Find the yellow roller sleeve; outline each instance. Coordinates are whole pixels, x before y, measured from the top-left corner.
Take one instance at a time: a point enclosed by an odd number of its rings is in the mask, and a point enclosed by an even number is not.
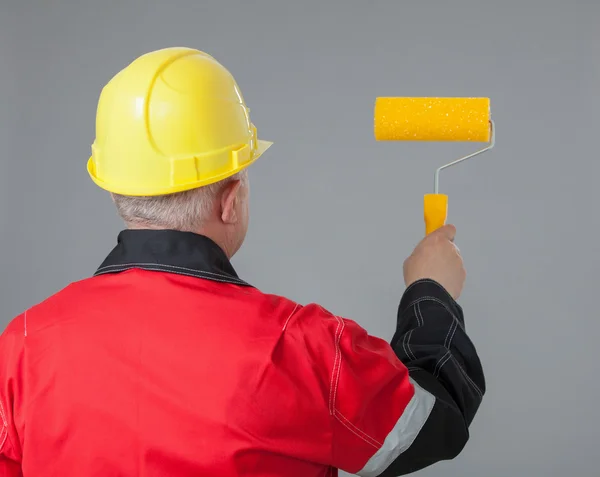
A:
[[[376,140],[381,141],[452,141],[485,142],[490,141],[490,98],[393,97],[378,97],[375,104],[374,117],[374,132]]]

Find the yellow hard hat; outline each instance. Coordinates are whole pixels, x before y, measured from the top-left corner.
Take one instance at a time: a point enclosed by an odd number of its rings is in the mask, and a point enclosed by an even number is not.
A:
[[[96,120],[96,136],[87,168],[92,180],[103,189],[119,194],[135,196],[152,196],[179,192],[210,184],[231,176],[254,162],[273,143],[257,139],[257,132],[249,117],[249,112],[238,86],[231,73],[211,56],[196,49],[178,47],[158,50],[142,55],[113,77],[103,89],[99,98]]]

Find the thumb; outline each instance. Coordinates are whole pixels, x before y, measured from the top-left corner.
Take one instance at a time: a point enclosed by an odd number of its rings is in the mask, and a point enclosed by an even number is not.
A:
[[[447,224],[437,230],[437,233],[445,238],[450,241],[453,242],[455,238],[456,232],[456,228],[455,226],[451,224]]]

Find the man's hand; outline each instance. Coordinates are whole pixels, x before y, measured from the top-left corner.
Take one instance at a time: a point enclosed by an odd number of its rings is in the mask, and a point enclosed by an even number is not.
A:
[[[452,225],[445,225],[425,237],[417,246],[409,257],[404,261],[404,279],[407,287],[421,279],[432,279],[444,287],[455,300],[461,295],[466,276],[462,258],[458,249],[453,242],[457,229]]]

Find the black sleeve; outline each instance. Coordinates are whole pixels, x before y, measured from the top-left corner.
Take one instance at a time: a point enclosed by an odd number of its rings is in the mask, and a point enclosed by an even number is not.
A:
[[[404,475],[422,469],[440,461],[453,459],[462,451],[469,438],[469,427],[482,401],[485,390],[485,380],[483,370],[475,348],[466,333],[462,309],[441,285],[431,280],[421,280],[411,285],[404,293],[398,311],[397,329],[391,343],[396,354],[409,370],[411,378],[437,398],[427,421],[411,446],[392,463],[380,476],[386,477]]]

